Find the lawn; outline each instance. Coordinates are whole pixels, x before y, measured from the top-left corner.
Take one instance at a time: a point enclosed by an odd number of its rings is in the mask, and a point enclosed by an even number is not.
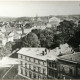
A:
[[[1,80],[3,76],[6,72],[7,70],[8,72],[9,67],[5,68],[4,66],[4,68],[0,68],[0,78]]]
[[[5,79],[14,79],[15,75],[16,76],[18,72],[18,65],[14,65],[14,67],[8,72],[4,78]]]

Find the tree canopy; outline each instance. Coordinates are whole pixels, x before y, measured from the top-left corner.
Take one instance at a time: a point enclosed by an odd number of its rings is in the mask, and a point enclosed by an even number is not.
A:
[[[29,34],[24,37],[23,46],[28,47],[40,47],[40,42],[36,34],[31,32]]]
[[[70,38],[71,37],[74,35],[74,31],[75,25],[73,21],[69,21],[65,20],[59,23],[61,24],[58,26],[58,30],[61,32],[60,37],[62,43],[63,43],[67,42]]]

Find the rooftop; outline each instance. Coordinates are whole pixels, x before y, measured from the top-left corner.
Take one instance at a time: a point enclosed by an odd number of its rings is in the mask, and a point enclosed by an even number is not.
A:
[[[80,52],[74,52],[76,53],[65,55],[58,58],[61,59],[72,62],[78,62],[79,64],[80,60]]]
[[[17,53],[25,55],[36,58],[43,60],[48,60],[46,59],[52,60],[56,60],[58,53],[57,54],[54,50],[50,50],[43,48],[22,48],[22,49],[17,52]],[[46,53],[47,51],[47,55]],[[43,52],[43,51],[44,51],[45,52]],[[44,53],[44,56],[43,54]]]
[[[49,19],[49,22],[60,22],[60,19],[56,17],[53,17]]]

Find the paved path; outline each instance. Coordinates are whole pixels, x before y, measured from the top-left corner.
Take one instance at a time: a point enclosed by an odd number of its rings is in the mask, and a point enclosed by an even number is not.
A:
[[[15,65],[12,65],[7,72],[3,75],[2,79],[4,79],[4,78],[7,74],[14,66]]]

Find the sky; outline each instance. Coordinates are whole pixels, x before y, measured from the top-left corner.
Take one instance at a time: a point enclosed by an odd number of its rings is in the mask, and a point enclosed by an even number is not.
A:
[[[37,15],[40,16],[56,15],[67,15],[76,14],[80,14],[80,1],[0,1],[0,16],[5,17],[24,17],[28,16],[29,17],[33,17]]]

